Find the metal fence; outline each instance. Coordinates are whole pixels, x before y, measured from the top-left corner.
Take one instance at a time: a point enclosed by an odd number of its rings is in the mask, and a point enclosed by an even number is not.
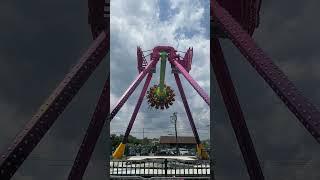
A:
[[[189,179],[191,180],[198,179],[196,180],[201,179],[207,179],[207,180],[211,178],[209,177],[154,177],[146,178],[139,176],[110,176],[110,179],[113,180],[141,180],[152,179],[150,180],[156,179],[154,180],[164,179],[168,180],[168,179],[172,180],[176,180],[176,179],[180,180],[184,179],[182,180],[189,180]]]
[[[110,176],[130,176],[151,177],[200,177],[198,176],[205,177],[210,177],[210,166],[208,160],[187,160],[165,159],[147,159],[145,160],[140,160],[136,161],[130,160],[114,160],[110,161]]]

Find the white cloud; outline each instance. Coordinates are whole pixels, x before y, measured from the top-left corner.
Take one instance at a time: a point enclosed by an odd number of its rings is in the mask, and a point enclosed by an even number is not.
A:
[[[159,45],[168,45],[177,48],[179,43],[178,50],[185,51],[190,47],[193,47],[194,54],[193,58],[192,69],[190,73],[193,77],[209,95],[210,81],[209,37],[205,35],[205,28],[200,22],[204,17],[205,8],[197,1],[186,0],[180,1],[175,0],[170,2],[170,10],[174,12],[170,18],[164,21],[159,20],[160,9],[158,1],[146,0],[133,1],[119,0],[111,3],[111,80],[111,107],[113,107],[121,96],[138,74],[137,70],[136,47],[141,46],[143,50],[148,50]],[[171,65],[167,65],[166,83],[173,87],[177,97],[176,103],[166,111],[160,111],[154,112],[149,110],[146,102],[144,101],[141,107],[132,131],[141,131],[141,128],[155,128],[154,134],[146,134],[146,136],[153,136],[166,135],[168,129],[162,130],[161,129],[170,127],[169,118],[174,111],[178,112],[178,123],[181,133],[186,132],[191,132],[190,125],[186,115],[184,107],[180,99],[180,95],[173,77],[170,66]],[[205,127],[209,122],[209,108],[188,82],[180,75],[187,98],[197,127]],[[139,86],[113,120],[111,124],[111,132],[117,132],[125,130],[132,114],[135,105],[141,92],[144,82],[143,80]],[[152,85],[158,82],[158,68],[157,73],[153,75]],[[183,35],[182,32],[191,32],[193,36]],[[202,136],[208,138],[209,134]]]

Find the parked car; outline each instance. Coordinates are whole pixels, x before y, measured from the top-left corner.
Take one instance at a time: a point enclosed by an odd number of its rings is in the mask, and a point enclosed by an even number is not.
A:
[[[190,151],[184,148],[179,148],[179,155],[184,156],[186,156],[191,154]]]
[[[156,155],[163,156],[168,155],[168,154],[167,150],[163,149],[162,149],[158,151],[157,151]]]

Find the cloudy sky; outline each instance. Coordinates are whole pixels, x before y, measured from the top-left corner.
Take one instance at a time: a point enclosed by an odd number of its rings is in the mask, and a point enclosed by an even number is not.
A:
[[[171,46],[181,51],[186,51],[189,47],[193,47],[194,54],[192,68],[190,74],[209,95],[210,84],[209,53],[209,34],[210,30],[209,23],[209,0],[201,1],[190,1],[184,0],[180,1],[172,0],[144,0],[134,1],[120,0],[111,2],[111,65],[110,69],[111,77],[111,107],[114,107],[116,103],[138,74],[136,50],[138,45],[144,50],[149,50],[159,45],[166,45]],[[171,66],[168,64],[166,70],[166,84],[170,85],[174,90],[177,96],[177,100],[172,107],[164,111],[158,110],[150,110],[145,98],[139,112],[132,130],[132,135],[142,138],[142,132],[144,127],[145,136],[152,137],[158,137],[170,133],[174,133],[174,126],[170,121],[170,117],[174,111],[178,113],[178,134],[183,135],[193,135],[186,115],[185,110],[171,70]],[[200,138],[206,139],[209,138],[209,107],[186,80],[180,75],[186,95],[188,99],[195,123],[199,130]],[[144,82],[143,81],[114,119],[111,124],[111,133],[124,133],[133,111]],[[159,73],[160,63],[157,64],[157,73],[154,75],[150,85],[158,84],[159,80]],[[183,52],[180,56],[184,56]]]
[[[5,0],[0,2],[0,82],[0,150],[4,151],[16,135],[58,84],[88,46],[91,40],[90,28],[87,23],[87,0],[51,1],[29,1]],[[320,180],[320,147],[289,111],[285,107],[241,55],[227,39],[222,41],[227,60],[255,147],[267,179],[278,180]],[[320,27],[316,20],[320,15],[318,0],[294,0],[288,1],[266,0],[262,2],[261,17],[261,25],[254,34],[254,38],[297,86],[315,105],[320,106],[320,80],[319,67],[320,52],[318,47]],[[188,5],[181,1],[175,1],[176,12],[163,7],[170,7],[170,3],[158,5],[154,4],[142,6],[143,3],[123,4],[124,7],[135,7],[135,10],[118,7],[119,11],[114,15],[120,18],[123,13],[131,13],[144,14],[140,17],[132,16],[130,22],[122,18],[120,22],[130,29],[119,28],[113,20],[113,32],[118,28],[119,33],[112,34],[112,66],[116,65],[117,52],[121,50],[113,47],[123,47],[124,41],[127,42],[121,57],[126,56],[126,64],[132,63],[132,67],[120,64],[124,72],[133,76],[122,76],[118,71],[118,76],[127,78],[125,82],[130,82],[137,73],[135,53],[137,44],[148,50],[157,44],[159,39],[164,43],[169,43],[173,39],[182,39],[179,44],[179,49],[184,50],[189,46],[193,46],[195,54],[192,73],[197,80],[205,79],[198,75],[200,71],[196,69],[197,63],[204,61],[209,52],[203,49],[208,43],[206,25],[198,25],[195,19],[193,26],[186,25],[194,20],[183,19],[184,15],[177,15],[177,12],[187,12],[182,9],[193,9],[197,3]],[[14,176],[14,180],[50,180],[65,179],[69,171],[102,88],[106,72],[106,65],[102,64],[79,93]],[[242,158],[216,83],[212,75],[212,83],[213,91],[209,94],[213,97],[214,111],[214,132],[216,168],[217,179],[228,180],[239,179],[244,180],[248,178]],[[104,163],[106,147],[104,139],[106,131],[99,140],[84,179],[105,179]],[[112,70],[111,78],[113,86],[114,102],[127,86],[120,82]],[[149,37],[146,42],[142,42],[141,36],[133,36],[129,34],[139,34],[135,26],[140,23],[144,28],[143,35]],[[187,95],[190,99],[190,105],[197,96],[188,84],[184,82],[185,89],[189,88]],[[142,125],[147,125],[141,115],[132,131],[141,131]],[[206,16],[197,10],[190,10],[188,17]],[[164,15],[154,21],[147,20],[161,11]],[[133,106],[140,89],[128,100]],[[174,35],[174,25],[184,27]],[[164,23],[158,27],[162,33],[154,28],[159,21]],[[132,110],[127,107],[122,110],[131,114]],[[147,107],[143,105],[141,110],[148,114]],[[208,91],[207,83],[203,81],[203,87]],[[199,5],[204,8],[204,13],[208,11],[207,6]],[[153,28],[156,33],[150,32],[147,28]],[[189,128],[188,124],[179,124],[183,127]],[[150,23],[141,23],[141,18]],[[116,118],[111,126],[116,127]],[[128,119],[122,119],[125,126]],[[168,125],[162,122],[159,126]],[[151,122],[159,122],[150,118]],[[166,23],[172,24],[165,28]],[[123,118],[119,115],[118,120]]]

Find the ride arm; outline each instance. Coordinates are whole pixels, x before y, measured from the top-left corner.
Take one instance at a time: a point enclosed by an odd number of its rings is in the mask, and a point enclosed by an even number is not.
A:
[[[159,87],[161,92],[163,91],[164,87],[165,75],[166,65],[167,53],[165,52],[161,52],[160,55],[161,60],[160,69],[160,78]]]

